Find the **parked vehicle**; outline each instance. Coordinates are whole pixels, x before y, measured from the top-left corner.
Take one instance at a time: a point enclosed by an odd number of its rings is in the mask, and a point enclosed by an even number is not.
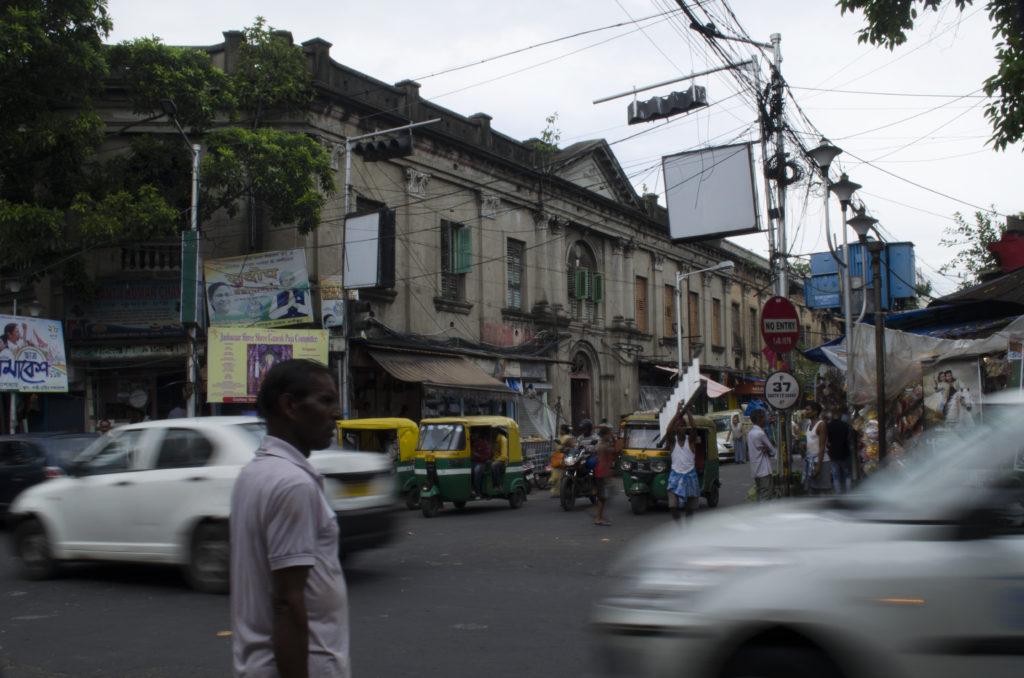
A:
[[[25,576],[38,579],[52,575],[62,560],[105,560],[176,564],[183,566],[192,585],[200,591],[225,592],[228,584],[228,523],[232,487],[242,467],[251,460],[265,432],[263,422],[251,417],[210,417],[154,421],[120,427],[92,443],[71,465],[68,476],[37,485],[22,493],[11,506],[16,551]],[[391,464],[379,454],[342,451],[313,452],[309,462],[325,476],[324,491],[338,518],[341,535],[341,556],[386,542],[394,536],[394,505],[396,497]]]
[[[338,442],[342,450],[372,452],[386,454],[394,465],[397,492],[408,509],[412,510],[419,507],[419,486],[414,473],[414,462],[418,438],[419,427],[414,421],[403,418],[368,418],[338,421]]]
[[[619,462],[624,488],[634,514],[641,514],[661,502],[668,502],[667,484],[671,461],[670,444],[661,442],[657,412],[640,412],[626,417],[623,422],[624,447]],[[717,432],[715,422],[707,416],[695,416],[694,420],[702,443],[696,454],[696,467],[704,499],[709,507],[717,507],[719,500],[719,464]]]
[[[594,462],[596,458],[593,451],[584,445],[579,445],[572,452],[565,454],[563,459],[562,474],[559,487],[560,499],[560,504],[564,511],[572,511],[578,497],[587,497],[592,505],[596,503],[595,489]]]
[[[423,516],[429,518],[436,516],[446,502],[450,502],[458,509],[464,508],[469,500],[507,499],[513,509],[521,508],[527,497],[527,489],[523,474],[523,459],[518,426],[513,419],[497,416],[472,416],[425,419],[421,423],[414,470],[420,482],[420,506]],[[508,462],[499,484],[493,482],[490,463],[485,467],[483,493],[475,497],[472,485],[472,441],[477,435],[494,436],[498,434],[506,436],[508,444]]]
[[[43,433],[8,436],[0,436],[0,514],[5,513],[16,496],[28,488],[46,480],[65,476],[72,460],[98,438],[100,434],[90,433]]]
[[[958,441],[931,442],[893,460],[903,461],[866,480],[857,494],[735,507],[697,518],[683,531],[672,525],[634,541],[610,572],[613,589],[593,608],[594,654],[603,676],[725,678],[784,676],[795,678],[961,678],[965,676],[1015,678],[1021,675],[1024,633],[1024,417],[999,422],[987,432]]]

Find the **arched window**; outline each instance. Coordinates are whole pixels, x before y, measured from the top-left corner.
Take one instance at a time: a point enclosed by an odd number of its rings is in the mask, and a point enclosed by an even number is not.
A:
[[[569,248],[567,266],[567,277],[570,315],[572,319],[589,324],[596,323],[599,305],[603,298],[604,278],[598,270],[596,257],[590,247],[584,241],[577,241]]]

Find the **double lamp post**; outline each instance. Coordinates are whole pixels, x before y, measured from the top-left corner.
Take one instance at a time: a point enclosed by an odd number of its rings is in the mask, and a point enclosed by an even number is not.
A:
[[[875,338],[876,392],[879,460],[883,462],[887,454],[887,426],[885,384],[884,380],[885,368],[884,312],[882,304],[881,254],[887,245],[880,239],[868,240],[868,234],[875,226],[878,220],[866,215],[864,206],[854,210],[854,216],[848,219],[847,215],[855,192],[863,186],[850,180],[844,172],[838,181],[832,182],[829,178],[829,169],[832,162],[843,151],[823,138],[818,146],[807,153],[818,168],[827,187],[824,193],[824,205],[826,238],[832,255],[836,258],[840,273],[845,326],[846,360],[845,384],[848,401],[853,394],[853,325],[851,301],[851,261],[849,244],[847,238],[847,226],[852,228],[871,257]],[[842,208],[842,235],[843,255],[842,260],[837,256],[832,243],[829,210],[829,193],[835,194]]]

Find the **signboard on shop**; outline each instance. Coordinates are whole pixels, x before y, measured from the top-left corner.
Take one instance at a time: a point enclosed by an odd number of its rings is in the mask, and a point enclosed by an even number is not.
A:
[[[761,317],[761,334],[767,347],[776,353],[786,353],[796,348],[800,333],[799,318],[796,307],[786,298],[775,296],[767,300],[762,310]]]
[[[68,374],[62,325],[60,321],[22,316],[0,315],[0,328],[3,332],[0,348],[0,391],[10,391],[26,393],[68,392]]]
[[[255,401],[263,380],[271,368],[278,363],[290,359],[308,359],[326,365],[328,358],[328,332],[324,330],[300,330],[229,327],[211,327],[209,331],[208,389],[207,398],[208,402],[241,403],[251,403]]]

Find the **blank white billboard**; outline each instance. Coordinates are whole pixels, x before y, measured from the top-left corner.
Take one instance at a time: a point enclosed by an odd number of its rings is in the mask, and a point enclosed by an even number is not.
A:
[[[663,157],[663,167],[671,239],[678,241],[714,238],[755,232],[759,230],[759,222],[751,145],[747,143],[691,151]]]
[[[344,281],[346,289],[352,289],[376,287],[379,279],[378,264],[379,243],[381,214],[376,211],[371,213],[347,218],[345,226],[345,244]]]

